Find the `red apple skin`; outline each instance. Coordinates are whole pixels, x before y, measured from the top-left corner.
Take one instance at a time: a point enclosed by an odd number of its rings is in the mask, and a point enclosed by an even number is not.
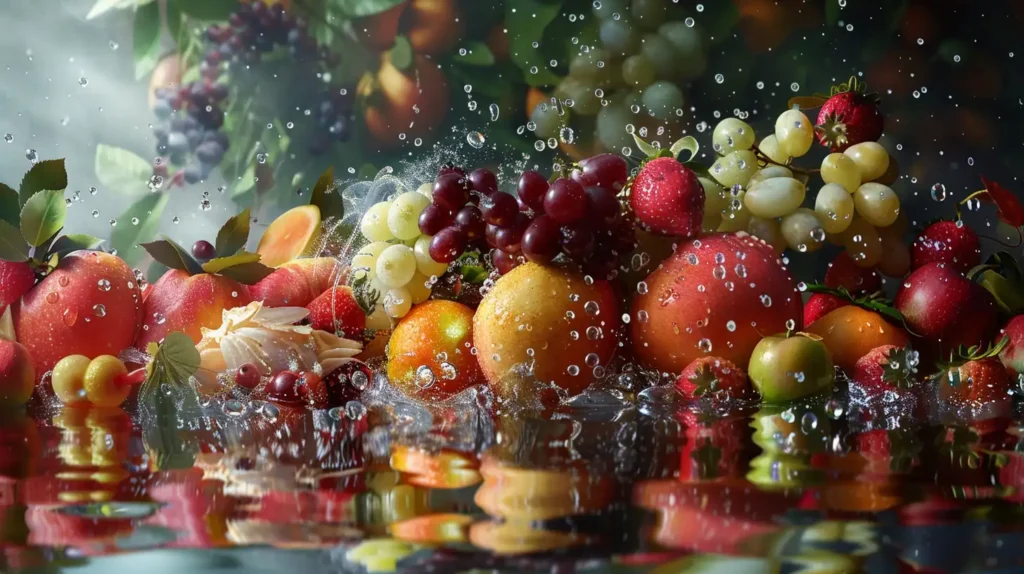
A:
[[[0,314],[10,305],[21,299],[35,284],[35,273],[27,263],[0,261]]]
[[[1002,363],[1012,374],[1017,375],[1024,373],[1024,315],[1018,315],[1010,320],[1003,329],[1002,336],[1008,337],[1009,341],[1005,349],[1000,353],[999,357]]]
[[[66,355],[79,354],[92,358],[105,354],[114,355],[131,346],[142,322],[143,309],[139,287],[133,272],[120,258],[110,254],[94,251],[77,251],[63,258],[56,269],[28,292],[12,309],[17,339],[32,356],[36,375],[41,377]]]
[[[645,280],[646,290],[634,299],[631,326],[634,353],[646,365],[664,372],[678,374],[693,360],[705,356],[718,356],[745,367],[761,337],[787,331],[787,321],[792,320],[793,331],[802,327],[803,303],[795,283],[788,271],[769,246],[759,239],[743,233],[712,234],[684,243]]]
[[[283,265],[259,282],[249,288],[253,301],[262,301],[267,307],[306,307],[317,297],[335,285],[343,285],[348,271],[343,271],[338,262],[329,256],[294,260]]]
[[[222,314],[224,310],[248,305],[252,300],[247,287],[229,278],[205,273],[189,276],[187,272],[180,270],[169,270],[150,288],[145,299],[143,325],[135,346],[143,351],[149,343],[162,341],[169,333],[177,331],[185,333],[197,344],[202,338],[201,328],[215,329],[222,324]]]
[[[36,374],[31,356],[24,346],[14,341],[0,340],[0,409],[25,405],[30,399],[35,386]]]

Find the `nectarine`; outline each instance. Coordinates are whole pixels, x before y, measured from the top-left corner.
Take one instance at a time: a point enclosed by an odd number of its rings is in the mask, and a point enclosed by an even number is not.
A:
[[[253,301],[262,301],[266,307],[306,307],[317,297],[336,284],[344,284],[348,269],[341,267],[337,261],[329,257],[317,257],[319,258],[298,259],[284,264],[262,280],[248,288]]]
[[[202,273],[191,276],[183,270],[168,270],[151,288],[145,302],[144,322],[136,343],[137,348],[144,350],[150,342],[159,342],[169,333],[177,331],[185,333],[197,344],[202,338],[201,327],[213,329],[221,325],[223,310],[247,305],[252,301],[247,287],[226,277]]]
[[[435,300],[418,304],[403,318],[394,331],[387,346],[388,366],[388,375],[392,383],[409,395],[434,400],[447,398],[482,380],[480,367],[476,359],[471,353],[473,342],[473,310],[465,305],[453,301]]]
[[[36,374],[32,362],[32,358],[24,346],[14,341],[0,340],[0,408],[19,406],[26,404],[31,397],[34,387]]]

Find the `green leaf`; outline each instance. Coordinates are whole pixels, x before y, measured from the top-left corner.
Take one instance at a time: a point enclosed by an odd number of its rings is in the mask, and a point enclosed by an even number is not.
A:
[[[333,0],[332,5],[350,17],[363,17],[383,13],[405,2],[405,0]]]
[[[148,182],[153,172],[153,168],[149,161],[127,150],[118,147],[102,144],[98,144],[96,151],[94,164],[94,169],[97,179],[106,187],[123,194],[135,194],[139,192],[148,190]]]
[[[225,20],[231,15],[238,6],[237,0],[174,0],[174,3],[181,12],[190,17],[195,19],[212,21]]]
[[[390,62],[398,69],[402,71],[407,71],[411,69],[415,63],[413,50],[410,42],[405,36],[401,35],[395,37],[395,42],[388,54]]]
[[[206,273],[213,274],[218,274],[231,267],[244,264],[258,262],[261,258],[260,254],[243,251],[229,256],[224,256],[215,258],[203,264],[202,268]]]
[[[634,132],[632,136],[639,150],[649,158],[655,158],[659,156],[661,152],[659,148],[643,140]]]
[[[671,156],[678,159],[680,155],[684,151],[688,151],[690,154],[686,160],[679,160],[685,163],[694,159],[699,151],[699,145],[696,139],[692,136],[686,136],[673,143],[670,149]]]
[[[132,52],[135,69],[135,76],[137,80],[142,78],[149,74],[157,64],[160,53],[160,31],[161,25],[159,3],[152,2],[136,9],[133,25]]]
[[[166,6],[166,21],[169,33],[172,39],[176,44],[183,45],[182,40],[182,28],[185,18],[176,2],[169,2]],[[184,78],[182,82],[184,85]]]
[[[511,60],[524,72],[524,79],[531,87],[555,85],[561,79],[549,69],[547,60],[538,48],[533,47],[534,43],[540,43],[546,29],[561,11],[563,1],[546,2],[539,0],[519,0],[505,3],[505,25],[509,30],[509,52]],[[533,67],[537,69],[537,73],[530,73]]]
[[[19,201],[19,196],[17,191],[7,185],[0,183],[0,218],[14,226],[20,226],[20,217],[21,205]]]
[[[459,64],[475,66],[492,66],[495,62],[495,57],[487,45],[481,42],[469,42],[452,57],[453,62]],[[463,55],[461,51],[463,48],[467,52]]]
[[[319,208],[322,221],[332,217],[339,219],[343,218],[345,213],[344,202],[340,190],[336,189],[334,181],[334,170],[331,166],[320,176],[313,188],[310,204]]]
[[[151,262],[146,271],[146,280],[150,283],[156,283],[165,273],[169,271],[168,267],[157,261],[151,261]]]
[[[89,235],[79,234],[63,235],[56,239],[50,248],[46,252],[62,256],[75,251],[82,250],[94,250],[102,244],[103,240]]]
[[[12,262],[22,262],[28,260],[28,256],[29,248],[19,230],[11,224],[5,220],[0,219],[0,260]]]
[[[1001,309],[1008,314],[1013,315],[1019,314],[1024,308],[1024,290],[1022,290],[1020,284],[1014,282],[993,270],[987,270],[980,276],[980,285],[992,294],[993,297]]]
[[[164,193],[148,193],[133,204],[123,213],[118,217],[119,225],[112,229],[110,240],[110,245],[116,250],[118,255],[129,265],[135,265],[142,259],[141,243],[150,239],[156,234],[162,214],[170,196]]]
[[[272,273],[274,270],[259,262],[250,262],[231,266],[221,270],[219,274],[234,280],[245,285],[253,285]]]
[[[215,252],[217,257],[226,257],[234,254],[245,247],[250,231],[250,210],[246,209],[230,219],[222,226],[217,235],[215,247]]]
[[[173,269],[183,270],[192,275],[200,274],[204,272],[202,266],[185,249],[175,242],[165,237],[164,239],[148,243],[142,244],[142,247],[157,261]]]
[[[22,236],[32,247],[38,247],[56,234],[63,227],[66,215],[66,205],[62,190],[44,190],[33,195],[22,209],[20,227]]]
[[[38,162],[26,173],[21,182],[19,189],[19,198],[21,205],[25,204],[34,193],[44,190],[65,190],[68,184],[67,175],[63,158]]]

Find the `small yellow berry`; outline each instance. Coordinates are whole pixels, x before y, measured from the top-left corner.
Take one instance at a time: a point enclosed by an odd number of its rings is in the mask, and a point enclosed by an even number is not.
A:
[[[56,364],[52,372],[51,383],[56,396],[65,404],[83,403],[86,399],[83,379],[90,362],[88,357],[81,355],[71,355],[63,358]]]
[[[119,406],[125,400],[132,389],[131,385],[125,383],[123,379],[127,374],[127,369],[123,363],[115,357],[110,355],[101,355],[90,362],[84,376],[84,386],[88,400],[97,406],[106,407]]]

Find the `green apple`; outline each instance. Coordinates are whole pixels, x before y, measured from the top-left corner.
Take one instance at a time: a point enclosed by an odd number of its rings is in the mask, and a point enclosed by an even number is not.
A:
[[[754,349],[748,367],[748,375],[754,387],[762,396],[765,403],[785,403],[831,390],[834,379],[834,364],[828,349],[819,337],[804,333],[775,335],[763,338]]]

